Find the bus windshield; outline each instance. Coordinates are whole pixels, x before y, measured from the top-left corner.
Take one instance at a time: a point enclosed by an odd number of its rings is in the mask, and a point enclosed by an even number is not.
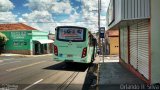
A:
[[[85,30],[82,28],[72,28],[66,27],[64,28],[58,28],[57,33],[57,40],[63,41],[67,41],[80,42],[85,41]]]

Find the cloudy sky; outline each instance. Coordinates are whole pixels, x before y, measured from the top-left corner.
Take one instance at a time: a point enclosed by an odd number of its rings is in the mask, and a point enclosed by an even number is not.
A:
[[[92,32],[98,31],[97,30],[97,17],[98,15],[96,11],[98,6],[97,3],[99,1],[95,0],[0,0],[0,23],[14,23],[21,22],[26,24],[43,31],[50,31],[54,33],[54,29],[56,26],[65,25],[71,25],[82,26],[90,28]],[[106,20],[106,13],[108,5],[110,0],[102,0],[101,19],[101,26],[105,26]]]

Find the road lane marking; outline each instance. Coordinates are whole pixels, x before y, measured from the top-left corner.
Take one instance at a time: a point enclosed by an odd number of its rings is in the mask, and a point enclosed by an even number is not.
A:
[[[27,65],[14,68],[12,68],[7,70],[5,70],[9,72],[13,71],[24,68],[28,67],[42,63],[46,62],[47,61],[43,61],[39,62]]]
[[[26,90],[39,83],[44,80],[42,79],[41,79],[37,81],[23,89],[24,90]]]
[[[15,62],[11,62],[0,64],[0,66],[13,63],[22,62],[20,61],[13,61]]]

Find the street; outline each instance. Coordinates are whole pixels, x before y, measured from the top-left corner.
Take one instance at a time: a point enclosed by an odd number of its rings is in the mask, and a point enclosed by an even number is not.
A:
[[[9,88],[9,90],[12,88],[14,90],[65,90],[82,90],[82,87],[84,90],[84,86],[83,84],[87,81],[86,76],[88,69],[89,65],[87,64],[76,64],[70,63],[72,64],[67,65],[63,62],[56,62],[52,60],[52,56],[50,54],[49,56],[31,57],[22,57],[20,58],[16,57],[4,58],[0,58],[0,90],[5,88]]]

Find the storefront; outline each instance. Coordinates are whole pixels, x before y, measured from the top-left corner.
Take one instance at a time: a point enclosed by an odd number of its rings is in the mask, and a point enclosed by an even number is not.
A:
[[[32,41],[33,45],[33,54],[37,54],[35,55],[39,54],[43,54],[52,53],[52,50],[49,48],[53,47],[51,46],[53,42],[53,40],[34,40]]]
[[[155,19],[159,19],[160,14],[157,9],[158,9],[160,1],[158,0],[111,0],[111,2],[108,9],[108,29],[110,30],[119,29],[119,40],[120,46],[119,51],[120,49],[120,56],[119,54],[121,64],[125,66],[132,72],[147,83],[150,84],[160,83],[160,72],[158,68],[160,68],[160,63],[159,58],[160,53],[159,48],[160,45],[159,26],[157,23],[159,23],[159,21]]]
[[[109,43],[105,45],[108,45],[109,49],[109,54],[112,55],[118,55],[119,53],[119,30],[110,30],[106,31],[106,42],[107,42]]]
[[[18,24],[0,24],[0,32],[1,32],[6,35],[9,40],[7,42],[5,46],[5,53],[9,53],[22,54],[30,55],[37,54],[43,54],[50,53],[52,50],[49,49],[50,44],[54,43],[53,42],[53,40],[49,40],[48,37],[48,33],[46,32],[39,31],[34,28],[31,27],[21,23],[16,23]]]

